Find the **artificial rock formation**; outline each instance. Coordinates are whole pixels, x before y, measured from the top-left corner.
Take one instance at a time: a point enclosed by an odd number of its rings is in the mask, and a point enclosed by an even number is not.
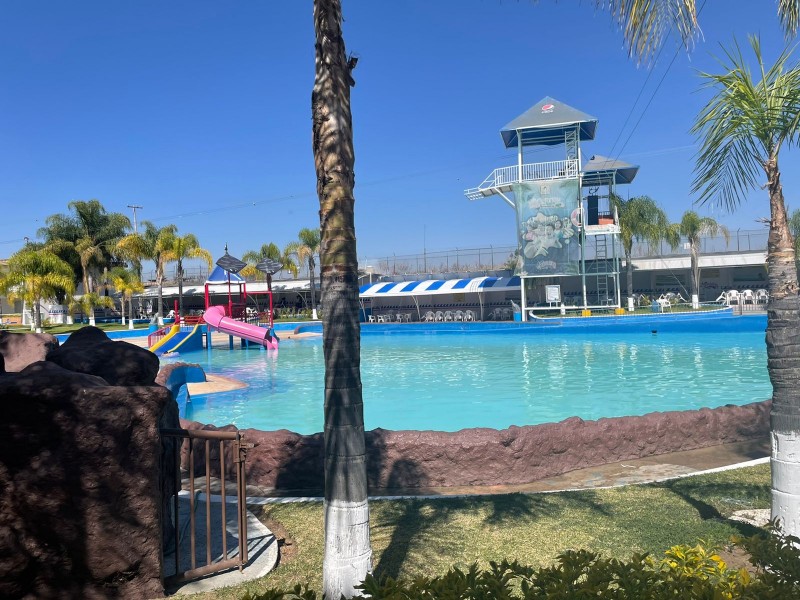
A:
[[[161,520],[162,486],[175,476],[160,474],[159,423],[177,426],[177,405],[168,389],[154,384],[153,354],[134,345],[110,341],[101,330],[85,327],[76,341],[51,350],[44,362],[33,349],[27,357],[19,355],[14,364],[28,363],[17,372],[0,372],[0,400],[4,417],[0,422],[0,545],[0,598],[151,598],[163,595],[161,556],[162,525]],[[0,353],[7,361],[6,348],[18,348],[26,340],[15,340],[0,347]],[[119,384],[112,386],[106,377]]]
[[[58,340],[50,334],[23,334],[0,331],[0,356],[3,360],[6,372],[18,372],[33,362],[44,360],[49,352],[58,347]]]
[[[574,470],[620,461],[749,440],[765,439],[769,432],[770,401],[740,406],[728,406],[690,411],[658,412],[640,416],[609,418],[587,421],[574,417],[561,422],[504,429],[465,429],[457,432],[372,430],[366,433],[369,489],[510,485],[528,483]],[[247,483],[283,490],[320,490],[323,482],[323,434],[302,435],[285,430],[267,432],[248,429],[241,431],[247,441],[256,445],[247,455]],[[198,423],[182,421],[183,427],[215,429]]]

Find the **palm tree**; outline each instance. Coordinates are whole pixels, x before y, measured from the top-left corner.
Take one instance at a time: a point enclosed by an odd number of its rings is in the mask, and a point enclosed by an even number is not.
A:
[[[324,474],[324,527],[323,594],[329,598],[352,597],[356,592],[355,588],[371,570],[371,549],[370,545],[362,387],[360,376],[360,332],[358,294],[358,268],[354,219],[354,155],[350,90],[355,59],[348,60],[341,29],[342,17],[341,0],[314,0],[314,17],[316,65],[315,81],[312,93],[312,141],[320,206],[321,231],[302,230],[316,233],[320,255],[323,303],[323,349],[325,365]],[[314,297],[312,258],[315,252],[310,252],[309,266]],[[303,244],[310,249],[314,244]]]
[[[41,300],[55,297],[60,294],[69,297],[75,290],[73,269],[68,263],[47,249],[32,249],[24,248],[9,258],[7,274],[0,274],[0,291],[6,294],[11,301],[21,299],[33,308],[33,328],[37,333],[42,331]]]
[[[689,245],[691,261],[691,287],[692,305],[695,309],[699,308],[700,269],[699,265],[700,243],[702,237],[707,236],[715,237],[721,234],[728,244],[730,240],[729,230],[711,217],[700,217],[696,212],[689,210],[684,213],[680,222],[674,225],[677,232],[686,239]]]
[[[782,147],[796,144],[800,136],[800,65],[788,63],[791,53],[789,49],[784,50],[770,68],[765,67],[758,38],[752,35],[750,43],[758,65],[758,79],[754,79],[738,45],[726,53],[727,61],[721,61],[722,74],[701,73],[706,85],[714,94],[697,118],[692,130],[702,140],[696,163],[693,190],[700,193],[699,202],[718,200],[732,211],[744,200],[746,191],[766,187],[769,196],[770,216],[767,259],[769,294],[766,338],[769,375],[773,386],[771,423],[772,429],[772,516],[781,520],[785,533],[800,536],[800,495],[796,484],[800,479],[800,455],[796,450],[800,444],[800,388],[796,385],[800,374],[800,350],[797,345],[800,308],[795,248],[783,196],[779,166],[779,154]]]
[[[38,230],[37,235],[45,239],[45,244],[54,252],[72,264],[79,264],[84,293],[96,291],[96,287],[91,284],[98,279],[92,275],[114,263],[114,250],[118,241],[131,226],[128,217],[120,213],[109,213],[97,199],[86,201],[72,201],[67,205],[72,214],[58,214],[49,216],[46,220],[46,226]]]
[[[176,274],[178,282],[179,294],[179,315],[183,317],[183,261],[187,259],[201,259],[205,260],[209,269],[213,263],[213,259],[209,251],[201,247],[198,240],[194,234],[189,233],[183,236],[173,235],[164,240],[163,257],[165,263],[173,262],[177,262]]]
[[[69,306],[69,311],[74,312],[79,311],[88,317],[90,326],[95,326],[95,308],[115,308],[115,303],[111,297],[98,294],[94,292],[89,292],[73,299]]]
[[[633,291],[633,275],[632,250],[634,241],[644,241],[656,246],[661,240],[667,241],[672,248],[677,247],[679,241],[676,232],[670,229],[667,216],[654,200],[647,196],[637,196],[626,200],[615,194],[611,194],[611,203],[617,210],[620,228],[620,239],[625,257],[627,280],[627,291],[629,299],[629,310],[632,305]]]
[[[299,262],[307,265],[310,282],[312,310],[312,318],[317,319],[315,280],[316,256],[320,254],[321,246],[321,233],[319,229],[304,228],[298,233],[299,241],[288,244],[285,251],[286,253],[296,255]]]
[[[130,321],[130,328],[133,329],[133,321],[132,298],[133,294],[143,292],[144,288],[137,273],[132,270],[128,270],[121,267],[116,267],[109,273],[111,283],[115,290],[121,294],[121,305],[122,325],[126,324],[125,309],[125,302],[127,299],[129,308],[128,317]]]
[[[255,276],[258,280],[264,276],[256,267],[258,263],[266,259],[271,259],[280,263],[282,268],[292,273],[295,278],[298,274],[298,267],[296,263],[292,258],[293,251],[291,244],[286,247],[282,253],[275,243],[263,244],[258,251],[247,251],[241,259],[249,264],[239,274],[248,277]]]
[[[136,233],[126,236],[117,243],[117,250],[122,257],[135,262],[144,259],[154,261],[156,268],[156,284],[158,288],[158,302],[156,312],[159,324],[163,326],[163,312],[162,314],[164,273],[166,262],[166,251],[172,244],[172,239],[177,233],[177,226],[169,225],[159,228],[149,221],[143,221],[142,225],[146,228],[143,234]]]

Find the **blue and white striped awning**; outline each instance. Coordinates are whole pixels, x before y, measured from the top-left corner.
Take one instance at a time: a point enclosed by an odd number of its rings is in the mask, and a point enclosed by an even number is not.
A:
[[[482,293],[500,291],[520,291],[520,277],[486,277],[444,280],[430,280],[395,282],[385,282],[364,285],[360,289],[360,299],[409,296],[424,296],[461,293]]]

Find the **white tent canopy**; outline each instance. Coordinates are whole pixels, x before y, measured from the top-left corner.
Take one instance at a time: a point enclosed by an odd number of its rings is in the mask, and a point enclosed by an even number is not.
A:
[[[486,276],[477,278],[444,280],[430,280],[395,282],[384,282],[362,286],[360,293],[360,299],[374,298],[406,297],[461,293],[473,293],[503,291],[520,291],[520,277],[492,277]]]
[[[480,318],[483,319],[483,313],[486,295],[497,292],[520,292],[520,277],[495,277],[485,276],[473,278],[444,280],[435,279],[414,281],[392,282],[384,282],[362,286],[360,290],[360,300],[364,309],[364,303],[369,302],[373,308],[381,308],[382,300],[386,300],[403,303],[404,299],[409,298],[413,301],[413,305],[416,309],[418,318],[421,318],[420,298],[451,295],[462,295],[475,294],[473,303],[480,306]]]

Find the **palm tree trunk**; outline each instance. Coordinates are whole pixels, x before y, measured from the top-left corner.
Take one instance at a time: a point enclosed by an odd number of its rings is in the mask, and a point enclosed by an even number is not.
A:
[[[631,254],[628,250],[625,252],[626,274],[626,278],[627,292],[628,298],[633,298],[633,267],[632,263]],[[630,307],[630,301],[629,304]]]
[[[315,282],[314,263],[310,259],[309,264],[309,268],[310,290],[311,294],[312,316],[313,320],[317,318],[316,300],[315,293]]]
[[[699,284],[700,280],[699,257],[699,252],[698,248],[699,240],[691,240],[691,300],[693,309],[699,308],[699,306],[695,306],[695,298],[699,299]]]
[[[177,323],[182,318],[184,313],[183,306],[183,276],[182,261],[179,260],[177,263],[177,273],[179,293],[179,319],[175,319]]]
[[[765,165],[768,181],[771,215],[767,260],[769,285],[768,322],[766,335],[768,370],[773,389],[773,400],[771,416],[772,440],[772,517],[779,519],[785,533],[795,536],[800,535],[800,428],[800,388],[796,385],[800,375],[800,305],[793,239],[789,230],[777,161],[773,159]]]
[[[163,301],[163,281],[164,277],[163,270],[163,265],[158,265],[157,268],[156,277],[158,289],[158,302],[156,312],[157,322],[159,327],[164,326],[162,309]],[[161,259],[158,259],[160,263]]]
[[[357,591],[353,588],[364,579],[371,569],[362,388],[360,376],[360,324],[358,318],[358,283],[354,212],[354,159],[350,102],[351,68],[355,65],[347,61],[341,28],[341,0],[314,0],[314,15],[316,42],[316,75],[312,99],[313,147],[320,204],[321,243],[320,254],[323,301],[326,308],[323,317],[323,338],[325,369],[325,424],[324,429],[325,463],[324,505],[325,551],[323,563],[323,593],[329,598],[352,597]]]
[[[128,326],[129,324],[129,329],[134,329],[133,317],[132,300],[132,293],[128,298],[128,305],[129,321]]]
[[[123,326],[126,324],[125,311],[125,301],[124,294],[121,298],[121,323]]]
[[[36,333],[42,333],[41,305],[41,298],[36,298],[34,304],[34,329]]]

